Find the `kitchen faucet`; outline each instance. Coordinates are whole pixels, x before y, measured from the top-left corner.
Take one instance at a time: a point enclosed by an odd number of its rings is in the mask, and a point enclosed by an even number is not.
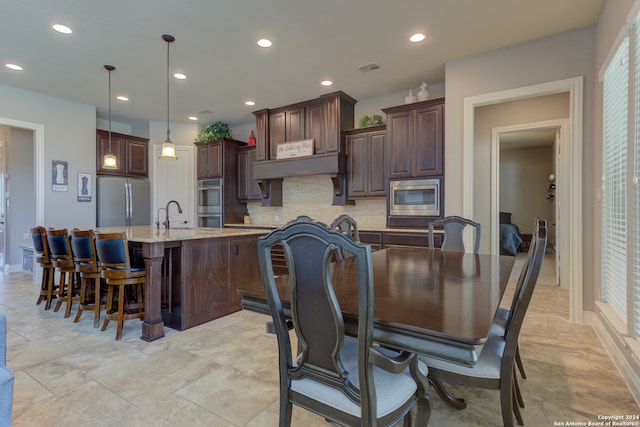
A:
[[[178,213],[182,213],[183,211],[179,203],[175,200],[170,200],[166,205],[165,210],[166,218],[163,224],[165,226],[165,230],[170,228],[169,215],[169,211],[168,211],[170,203],[175,203],[178,209]]]
[[[166,214],[166,209],[167,208],[161,207],[157,210],[157,214],[155,223],[157,228],[159,229],[160,225],[160,211],[164,209]]]

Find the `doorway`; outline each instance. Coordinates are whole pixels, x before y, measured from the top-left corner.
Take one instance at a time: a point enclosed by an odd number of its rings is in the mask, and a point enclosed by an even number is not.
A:
[[[562,208],[565,213],[563,232],[567,233],[568,246],[562,250],[565,255],[561,259],[561,273],[566,274],[570,295],[570,320],[579,323],[584,322],[583,297],[582,201],[583,197],[582,180],[582,163],[583,143],[582,139],[583,119],[583,76],[469,97],[464,99],[463,115],[462,214],[470,218],[474,216],[474,176],[475,108],[477,107],[550,94],[569,93],[570,107],[567,141],[568,150],[563,153],[563,170],[567,177],[567,191],[562,197],[563,201]]]
[[[171,161],[159,160],[161,145],[153,145],[153,156],[153,195],[152,212],[155,221],[162,223],[165,215],[170,215],[172,228],[179,227],[193,228],[198,226],[196,219],[195,198],[195,191],[194,184],[196,180],[194,168],[194,146],[176,145],[176,151],[177,161]],[[163,211],[169,200],[176,200],[182,208],[182,214],[174,206],[168,214]]]
[[[499,166],[492,171],[492,180],[498,187],[491,190],[496,195],[492,209],[492,216],[499,216],[497,212],[508,212],[512,214],[513,223],[520,229],[520,235],[525,238],[520,250],[526,251],[531,232],[530,227],[537,216],[547,219],[548,233],[547,254],[552,256],[545,256],[545,271],[550,270],[554,272],[555,278],[546,284],[552,284],[568,286],[561,278],[560,272],[561,242],[564,236],[561,232],[563,228],[558,207],[566,181],[558,166],[560,149],[563,143],[562,136],[568,126],[568,120],[561,120],[493,128],[492,149],[496,157],[495,164]],[[492,246],[500,244],[498,234],[492,233]]]
[[[22,255],[18,245],[22,242],[31,245],[31,237],[29,233],[22,231],[33,227],[34,223],[44,225],[44,191],[45,185],[44,168],[44,125],[0,117],[0,127],[11,133],[12,137],[5,137],[5,151],[6,159],[5,163],[6,171],[4,177],[5,191],[2,195],[3,201],[8,208],[5,212],[5,233],[4,263],[9,266],[12,271],[19,271],[22,267]],[[30,154],[26,156],[20,167],[16,167],[16,172],[22,173],[29,177],[29,188],[24,191],[14,191],[14,199],[10,198],[11,189],[8,188],[11,181],[10,177],[6,172],[11,172],[12,162],[12,141],[17,133],[20,143],[30,144],[29,150]],[[33,283],[40,283],[42,270],[35,268],[33,276]],[[16,215],[12,218],[10,213],[11,209],[17,212],[29,212],[31,216]],[[20,201],[25,201],[28,207],[21,207]],[[9,250],[16,255],[8,259]],[[21,219],[25,223],[18,223]],[[10,221],[12,226],[7,226]]]

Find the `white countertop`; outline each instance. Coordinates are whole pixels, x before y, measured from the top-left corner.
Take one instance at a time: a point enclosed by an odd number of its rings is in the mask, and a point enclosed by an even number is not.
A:
[[[126,233],[127,240],[134,242],[150,243],[215,238],[225,238],[238,236],[253,235],[259,236],[264,234],[268,231],[254,228],[177,228],[164,229],[164,227],[158,228],[153,224],[148,226],[110,227],[103,227],[95,229],[97,233],[122,232]]]

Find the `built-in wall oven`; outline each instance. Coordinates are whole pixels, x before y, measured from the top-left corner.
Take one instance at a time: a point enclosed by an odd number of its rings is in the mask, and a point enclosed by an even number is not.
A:
[[[209,179],[198,181],[198,227],[219,228],[223,227],[223,188],[221,179]]]

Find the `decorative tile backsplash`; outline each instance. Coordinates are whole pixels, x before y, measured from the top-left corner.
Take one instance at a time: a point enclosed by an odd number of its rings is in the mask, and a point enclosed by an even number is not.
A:
[[[251,202],[247,204],[252,224],[261,225],[283,225],[301,215],[306,215],[316,220],[329,224],[338,216],[342,214],[348,214],[356,220],[360,228],[384,228],[386,224],[386,199],[362,200],[357,200],[355,205],[337,206],[331,206],[332,200],[333,186],[329,175],[313,175],[309,176],[285,177],[283,183],[283,207],[262,207],[259,202]]]

